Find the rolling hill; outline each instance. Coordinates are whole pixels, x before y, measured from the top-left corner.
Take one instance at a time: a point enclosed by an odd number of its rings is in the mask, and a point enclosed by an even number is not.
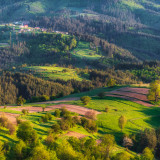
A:
[[[32,26],[40,26],[48,28],[52,28],[55,30],[62,30],[71,32],[72,35],[76,32],[93,35],[104,39],[122,48],[127,50],[133,54],[137,58],[141,61],[148,60],[160,60],[159,52],[160,48],[159,46],[160,36],[160,2],[156,0],[99,0],[101,1],[93,0],[38,0],[19,0],[9,1],[11,0],[4,1],[0,0],[0,22],[13,22],[23,20],[29,20]]]
[[[133,21],[133,22],[137,21],[143,23],[141,24],[150,25],[157,27],[160,25],[160,3],[159,1],[151,0],[112,0],[114,1],[108,0],[107,1],[103,0],[98,1],[96,0],[76,0],[78,1],[72,0],[20,0],[16,0],[12,1],[8,0],[5,1],[1,0],[0,3],[1,19],[11,20],[16,19],[25,18],[29,19],[29,18],[41,15],[46,16],[55,15],[58,11],[63,9],[75,11],[81,13],[83,13],[92,12],[91,16],[95,14],[102,14],[113,17],[118,18],[119,18],[123,21],[128,21],[129,19],[129,22]]]

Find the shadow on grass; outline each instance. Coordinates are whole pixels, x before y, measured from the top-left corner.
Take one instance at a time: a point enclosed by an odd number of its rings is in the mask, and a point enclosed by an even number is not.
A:
[[[5,135],[1,135],[0,133],[0,136],[7,140],[8,141],[14,143],[18,142],[17,141],[12,139],[12,138],[9,137]]]

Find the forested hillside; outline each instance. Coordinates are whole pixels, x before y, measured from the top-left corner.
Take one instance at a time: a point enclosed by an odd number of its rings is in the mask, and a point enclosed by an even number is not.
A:
[[[159,48],[160,32],[159,30],[160,26],[160,2],[153,0],[98,0],[58,0],[48,0],[44,1],[40,0],[16,0],[12,1],[8,0],[5,1],[1,0],[0,3],[0,22],[12,22],[24,20],[28,20],[33,27],[39,26],[54,30],[66,31],[72,34],[82,34],[93,35],[97,37],[101,38],[126,50],[139,60],[153,60],[160,59],[159,53],[160,47]],[[122,60],[125,56],[121,56],[117,58]]]

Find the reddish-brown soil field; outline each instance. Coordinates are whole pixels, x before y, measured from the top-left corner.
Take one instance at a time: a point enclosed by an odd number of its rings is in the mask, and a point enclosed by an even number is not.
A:
[[[13,108],[9,108],[10,110],[21,111],[24,109],[29,110],[29,113],[40,112],[42,112],[42,107],[23,107],[15,108],[11,107]],[[45,111],[50,111],[54,109],[51,108],[45,108]]]
[[[86,137],[88,135],[81,134],[77,132],[70,131],[66,134],[64,135],[70,137],[75,137],[80,139]]]
[[[77,97],[72,97],[74,98],[66,98],[62,100],[58,100],[45,102],[40,102],[36,104],[44,104],[57,103],[66,102],[79,100],[81,98]]]
[[[107,94],[107,96],[112,97],[116,97],[125,99],[130,101],[135,102],[139,104],[143,105],[147,107],[152,107],[153,105],[149,103],[138,100],[134,98],[124,96],[118,95]]]
[[[124,87],[126,88],[121,88],[117,90],[112,91],[107,93],[107,96],[112,97],[117,97],[129,100],[148,107],[154,106],[152,104],[148,103],[147,95],[149,90],[150,89],[144,88],[136,88]]]
[[[85,115],[86,113],[87,112],[91,110],[92,109],[90,109],[83,107],[72,105],[64,104],[60,104],[58,105],[50,106],[46,108],[45,107],[45,111],[50,111],[55,109],[59,109],[63,107],[67,107],[65,108],[69,110],[69,111],[77,113],[81,115]],[[10,110],[22,111],[24,109],[28,109],[29,111],[29,113],[38,112],[42,112],[42,107],[23,107],[15,108],[11,107]],[[100,112],[97,112],[98,115]]]
[[[138,99],[144,101],[148,101],[147,96],[142,94],[136,93],[127,92],[121,91],[115,90],[117,91],[111,91],[110,93],[114,94],[119,95],[125,96]]]
[[[148,94],[149,90],[150,89],[144,88],[134,88],[127,87],[118,89],[120,91],[130,92],[142,94],[146,94],[144,95]]]
[[[81,115],[85,115],[86,113],[87,112],[91,110],[92,109],[89,109],[87,108],[74,105],[62,104],[58,105],[50,106],[49,107],[53,109],[59,108],[66,107],[66,109],[70,110],[69,111],[77,113]],[[96,111],[97,114],[99,114],[101,113]]]

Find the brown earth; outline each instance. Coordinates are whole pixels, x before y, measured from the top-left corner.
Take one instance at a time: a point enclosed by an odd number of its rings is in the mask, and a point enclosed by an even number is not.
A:
[[[127,87],[118,89],[120,91],[130,92],[142,94],[146,94],[144,95],[148,94],[149,90],[150,89],[144,88],[134,88]]]
[[[53,109],[60,108],[64,107],[70,111],[73,112],[77,113],[81,115],[85,115],[86,113],[87,112],[92,110],[84,107],[74,105],[64,104],[59,104],[61,105],[48,106]],[[100,114],[100,112],[96,111],[97,114]]]
[[[117,97],[132,101],[145,106],[150,107],[154,105],[150,104],[147,98],[147,96],[149,89],[145,88],[136,88],[124,87],[126,88],[122,88],[109,92],[107,92],[106,96],[113,97]]]
[[[70,131],[66,134],[64,135],[70,137],[75,137],[80,139],[86,137],[88,135],[81,134],[77,132]]]
[[[14,124],[17,124],[16,117],[20,116],[19,115],[19,114],[8,113],[0,112],[0,116],[4,114],[8,119],[8,120]]]
[[[75,101],[81,99],[78,97],[75,97],[71,98],[66,98],[62,100],[49,101],[45,102],[40,102],[36,104],[44,104],[57,103],[66,102]]]
[[[87,108],[74,105],[64,104],[58,104],[60,105],[49,106],[45,108],[45,111],[50,111],[55,109],[59,109],[63,107],[64,107],[68,110],[72,112],[73,112],[77,113],[81,115],[85,115],[86,113],[87,112],[91,110],[92,109],[89,109]],[[28,109],[29,111],[29,113],[40,112],[42,112],[42,107],[24,107],[14,108],[12,107],[8,109],[11,109],[9,110],[22,111],[24,109]],[[100,112],[96,111],[97,114],[100,114]]]
[[[22,111],[24,109],[29,110],[29,113],[40,112],[44,111],[42,109],[42,107],[24,107],[14,108],[12,107],[8,109],[11,109],[9,110]],[[54,109],[51,108],[45,108],[45,111],[50,111]]]
[[[148,101],[147,96],[142,94],[137,93],[133,93],[129,92],[120,91],[114,90],[116,91],[112,91],[109,93],[117,95],[125,96],[138,99],[144,101]]]

